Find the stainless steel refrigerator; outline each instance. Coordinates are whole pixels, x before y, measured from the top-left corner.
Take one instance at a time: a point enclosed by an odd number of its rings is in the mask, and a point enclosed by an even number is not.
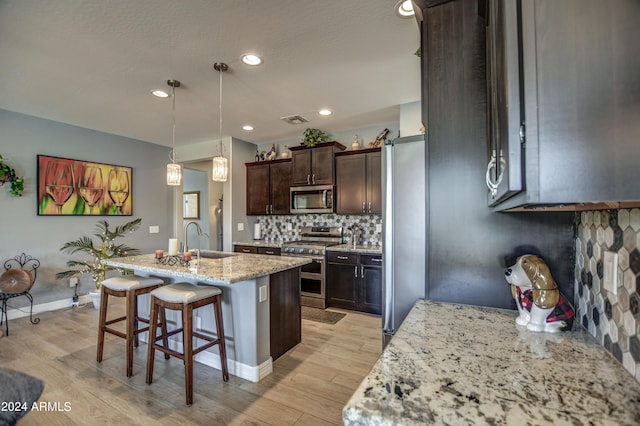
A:
[[[421,298],[425,298],[426,290],[426,163],[424,134],[386,141],[382,149],[383,231],[383,295],[382,316],[383,348],[389,342],[416,301]]]

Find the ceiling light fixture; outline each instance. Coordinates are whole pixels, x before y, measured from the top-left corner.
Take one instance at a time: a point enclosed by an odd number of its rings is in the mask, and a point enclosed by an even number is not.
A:
[[[176,80],[168,80],[167,83],[172,89],[172,109],[173,113],[172,130],[172,149],[170,157],[172,161],[171,163],[167,164],[167,185],[172,186],[177,186],[181,185],[182,173],[180,164],[176,164],[175,157],[175,121],[176,123],[175,114],[175,91],[176,87],[180,87],[180,82]]]
[[[332,111],[328,109],[322,109],[319,111],[319,115],[326,116],[328,116],[332,114]]]
[[[258,56],[254,54],[245,54],[241,56],[241,58],[242,62],[246,64],[246,65],[255,66],[262,64],[262,59]]]
[[[415,12],[411,0],[401,0],[396,4],[395,9],[396,13],[399,17],[404,18],[408,18],[412,16],[414,16]]]
[[[151,91],[152,94],[157,97],[161,98],[165,98],[169,97],[169,95],[166,91],[158,89]]]
[[[254,127],[250,125],[246,124],[248,125],[243,125],[242,129],[246,131],[253,131],[254,129]]]
[[[223,121],[222,120],[222,106],[223,72],[228,71],[228,65],[221,62],[220,63],[216,62],[213,68],[219,72],[219,143],[220,148],[219,155],[213,158],[212,163],[212,181],[223,182],[227,181],[228,173],[228,161],[223,155],[222,130]]]

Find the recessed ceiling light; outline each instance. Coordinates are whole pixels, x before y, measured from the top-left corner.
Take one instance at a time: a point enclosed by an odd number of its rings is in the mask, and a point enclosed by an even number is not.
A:
[[[241,58],[242,62],[248,65],[255,66],[259,65],[262,63],[262,59],[258,56],[253,54],[245,54],[241,56]]]
[[[243,130],[248,131],[253,131],[254,129],[254,127],[250,125],[246,124],[248,125],[243,125],[242,128]]]
[[[395,10],[397,15],[403,18],[408,18],[414,15],[415,14],[411,0],[400,0],[396,5]]]
[[[320,115],[324,116],[328,116],[332,114],[332,111],[328,109],[321,109],[319,112]]]
[[[163,90],[157,89],[151,92],[154,96],[162,98],[165,98],[169,97],[169,94]]]

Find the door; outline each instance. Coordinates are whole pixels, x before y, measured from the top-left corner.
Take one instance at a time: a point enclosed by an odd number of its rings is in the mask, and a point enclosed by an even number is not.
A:
[[[348,264],[328,263],[326,279],[327,285],[327,305],[333,307],[337,307],[349,309],[357,309],[357,303],[356,279],[358,264]]]
[[[268,213],[269,199],[269,164],[263,165],[254,165],[246,167],[246,215],[262,215]]]
[[[375,153],[368,153],[366,156],[366,185],[367,213],[374,214],[381,214],[382,210],[382,176],[381,172],[382,168],[381,159],[381,152],[377,152]]]
[[[311,167],[312,149],[303,149],[292,151],[291,187],[292,186],[306,185],[311,184]]]
[[[339,214],[361,214],[365,212],[366,198],[365,188],[366,186],[366,156],[361,154],[355,154],[353,155],[337,156],[335,160],[336,162],[336,194],[337,192],[336,211]]]
[[[290,182],[291,162],[283,162],[283,163],[270,164],[270,201],[271,205],[270,209],[270,213],[275,214],[290,214]]]
[[[311,184],[316,185],[331,185],[334,181],[334,150],[333,146],[314,148],[310,149],[312,157],[311,164],[312,165],[311,170],[312,174],[311,179]]]
[[[493,205],[523,190],[524,154],[523,146],[524,140],[523,106],[521,99],[521,77],[520,54],[522,37],[520,26],[520,3],[515,0],[488,0],[488,6],[486,23],[487,104],[488,165],[485,178],[488,188],[488,204]]]

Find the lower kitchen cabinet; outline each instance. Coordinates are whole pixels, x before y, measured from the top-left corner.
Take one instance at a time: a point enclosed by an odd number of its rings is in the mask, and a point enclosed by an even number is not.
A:
[[[376,314],[381,314],[382,296],[382,255],[361,254],[353,252],[327,252],[326,284],[327,298],[327,306],[354,310]]]
[[[256,254],[258,253],[258,249],[256,246],[246,245],[234,245],[234,252],[245,253],[252,254]]]
[[[270,302],[270,354],[273,360],[275,360],[292,348],[301,342],[301,311],[300,288],[300,268],[297,268],[270,275],[269,298]]]

